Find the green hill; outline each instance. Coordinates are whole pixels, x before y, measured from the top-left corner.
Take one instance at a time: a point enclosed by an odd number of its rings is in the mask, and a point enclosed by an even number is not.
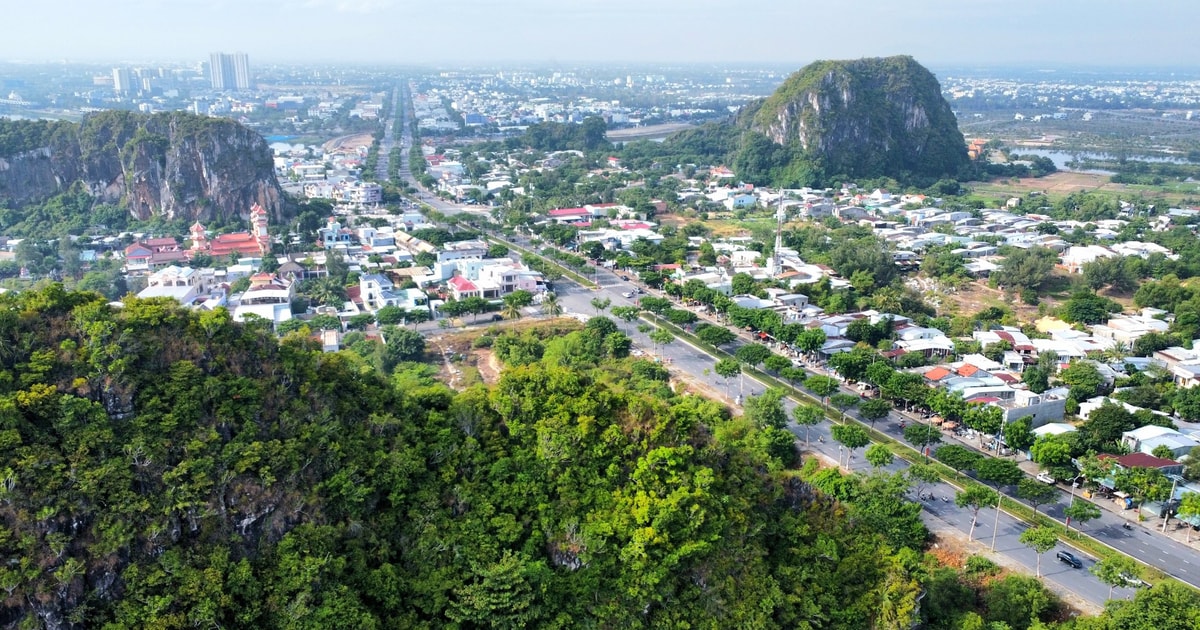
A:
[[[799,154],[797,158],[815,162],[825,174],[859,178],[890,177],[897,179],[952,177],[969,164],[964,141],[948,103],[943,99],[938,82],[930,72],[908,56],[841,61],[817,61],[790,76],[770,97],[746,108],[738,120],[741,126]]]

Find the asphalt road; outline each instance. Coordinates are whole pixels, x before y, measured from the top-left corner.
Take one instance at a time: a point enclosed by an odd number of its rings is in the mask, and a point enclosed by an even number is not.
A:
[[[1103,542],[1191,584],[1200,586],[1200,554],[1194,549],[1160,536],[1152,536],[1149,531],[1139,526],[1130,531],[1122,529],[1120,517],[1104,510],[1101,518],[1086,524],[1085,531]],[[740,392],[750,395],[764,391],[765,385],[748,376],[726,382],[713,371],[716,359],[681,339],[656,349],[648,336],[636,330],[636,326],[619,322],[620,328],[632,337],[636,346],[670,361],[671,369],[683,372],[732,398]],[[1048,587],[1067,597],[1073,596],[1095,608],[1102,607],[1109,595],[1109,588],[1088,571],[1096,559],[1062,543],[1042,556],[1042,575]],[[986,508],[980,511],[974,537],[980,553],[990,548],[994,529],[996,534],[995,552],[1033,575],[1037,566],[1036,553],[1017,540],[1028,525],[1007,514]],[[623,293],[632,291],[635,285],[608,270],[595,269],[594,277],[599,287],[595,289],[584,288],[565,278],[555,283],[554,289],[566,313],[597,315],[590,302],[594,298],[609,298],[610,307],[636,305],[637,295],[627,299]],[[936,497],[931,501],[923,501],[923,518],[932,531],[952,529],[967,535],[971,524],[970,512],[953,504],[955,489],[943,482],[928,490]],[[483,208],[451,204],[423,190],[412,177],[408,162],[408,151],[403,151],[399,173],[419,191],[417,198],[447,216],[463,212],[488,212]],[[820,453],[833,461],[839,461],[838,447],[830,435],[830,422],[811,428],[808,449]],[[877,422],[876,427],[901,440],[899,422],[902,416],[895,411],[890,417]],[[400,117],[402,147],[411,146],[407,92],[404,87],[405,104]],[[1057,550],[1068,550],[1084,562],[1081,570],[1055,560]],[[1070,497],[1064,494],[1058,503],[1040,509],[1059,519]],[[860,450],[848,464],[852,470],[862,470],[868,468]],[[1129,598],[1134,592],[1129,588],[1117,588],[1112,591],[1113,598]],[[800,442],[806,437],[804,429],[794,424],[790,427]],[[889,469],[902,470],[907,464],[898,459]],[[517,244],[528,248],[528,241],[518,238]],[[795,403],[789,399],[786,403],[789,414]]]

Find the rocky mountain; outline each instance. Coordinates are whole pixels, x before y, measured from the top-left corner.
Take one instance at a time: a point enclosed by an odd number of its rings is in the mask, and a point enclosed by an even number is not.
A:
[[[774,143],[791,149],[790,153],[817,165],[828,176],[912,178],[935,178],[956,175],[969,164],[963,137],[935,76],[908,55],[883,58],[814,62],[789,77],[774,94],[743,109],[738,121],[741,128],[761,134]],[[743,150],[755,143],[743,140]]]
[[[0,120],[0,203],[18,208],[43,201],[78,184],[100,202],[122,204],[137,219],[157,217],[209,220],[245,216],[255,202],[277,217],[283,208],[283,193],[274,175],[272,155],[266,142],[255,132],[231,120],[174,112],[148,115],[121,111],[105,111],[86,116],[81,123]]]

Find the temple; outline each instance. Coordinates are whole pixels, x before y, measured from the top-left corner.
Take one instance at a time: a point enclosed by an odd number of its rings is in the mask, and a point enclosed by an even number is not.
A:
[[[206,228],[198,221],[190,227],[190,233],[192,244],[188,252],[189,258],[202,253],[217,258],[227,257],[233,254],[245,256],[262,256],[270,252],[271,244],[268,232],[268,212],[258,204],[254,204],[250,210],[251,231],[218,235],[210,239],[206,236]]]

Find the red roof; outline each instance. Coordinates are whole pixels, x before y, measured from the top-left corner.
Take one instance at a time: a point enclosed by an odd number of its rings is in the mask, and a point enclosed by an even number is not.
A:
[[[361,287],[358,285],[354,285],[347,288],[346,291],[348,300],[356,304],[360,305],[362,304],[361,291]]]
[[[929,380],[937,381],[949,375],[950,371],[943,367],[937,367],[931,370],[930,370],[924,374],[924,377]]]
[[[1008,384],[1013,384],[1021,381],[1019,378],[1012,374],[1003,372],[998,372],[993,374],[993,375]]]
[[[996,333],[997,337],[1004,341],[1008,341],[1010,344],[1014,342],[1014,338],[1013,338],[1012,334],[1006,331],[997,331]]]
[[[564,208],[551,210],[547,213],[552,217],[571,216],[590,215],[589,211],[583,208]]]
[[[621,229],[625,230],[640,229],[651,229],[652,227],[650,224],[642,222],[638,222],[634,223],[625,223],[621,225]]]
[[[966,377],[974,375],[975,373],[979,371],[978,367],[971,364],[965,364],[957,369],[956,371],[958,375]]]
[[[463,276],[453,276],[448,280],[448,284],[452,285],[454,288],[460,292],[469,291],[476,291],[477,287],[469,280]]]
[[[1161,458],[1141,452],[1137,452],[1115,458],[1121,466],[1128,468],[1140,467],[1145,468],[1161,468],[1179,466],[1178,462],[1174,460]]]

